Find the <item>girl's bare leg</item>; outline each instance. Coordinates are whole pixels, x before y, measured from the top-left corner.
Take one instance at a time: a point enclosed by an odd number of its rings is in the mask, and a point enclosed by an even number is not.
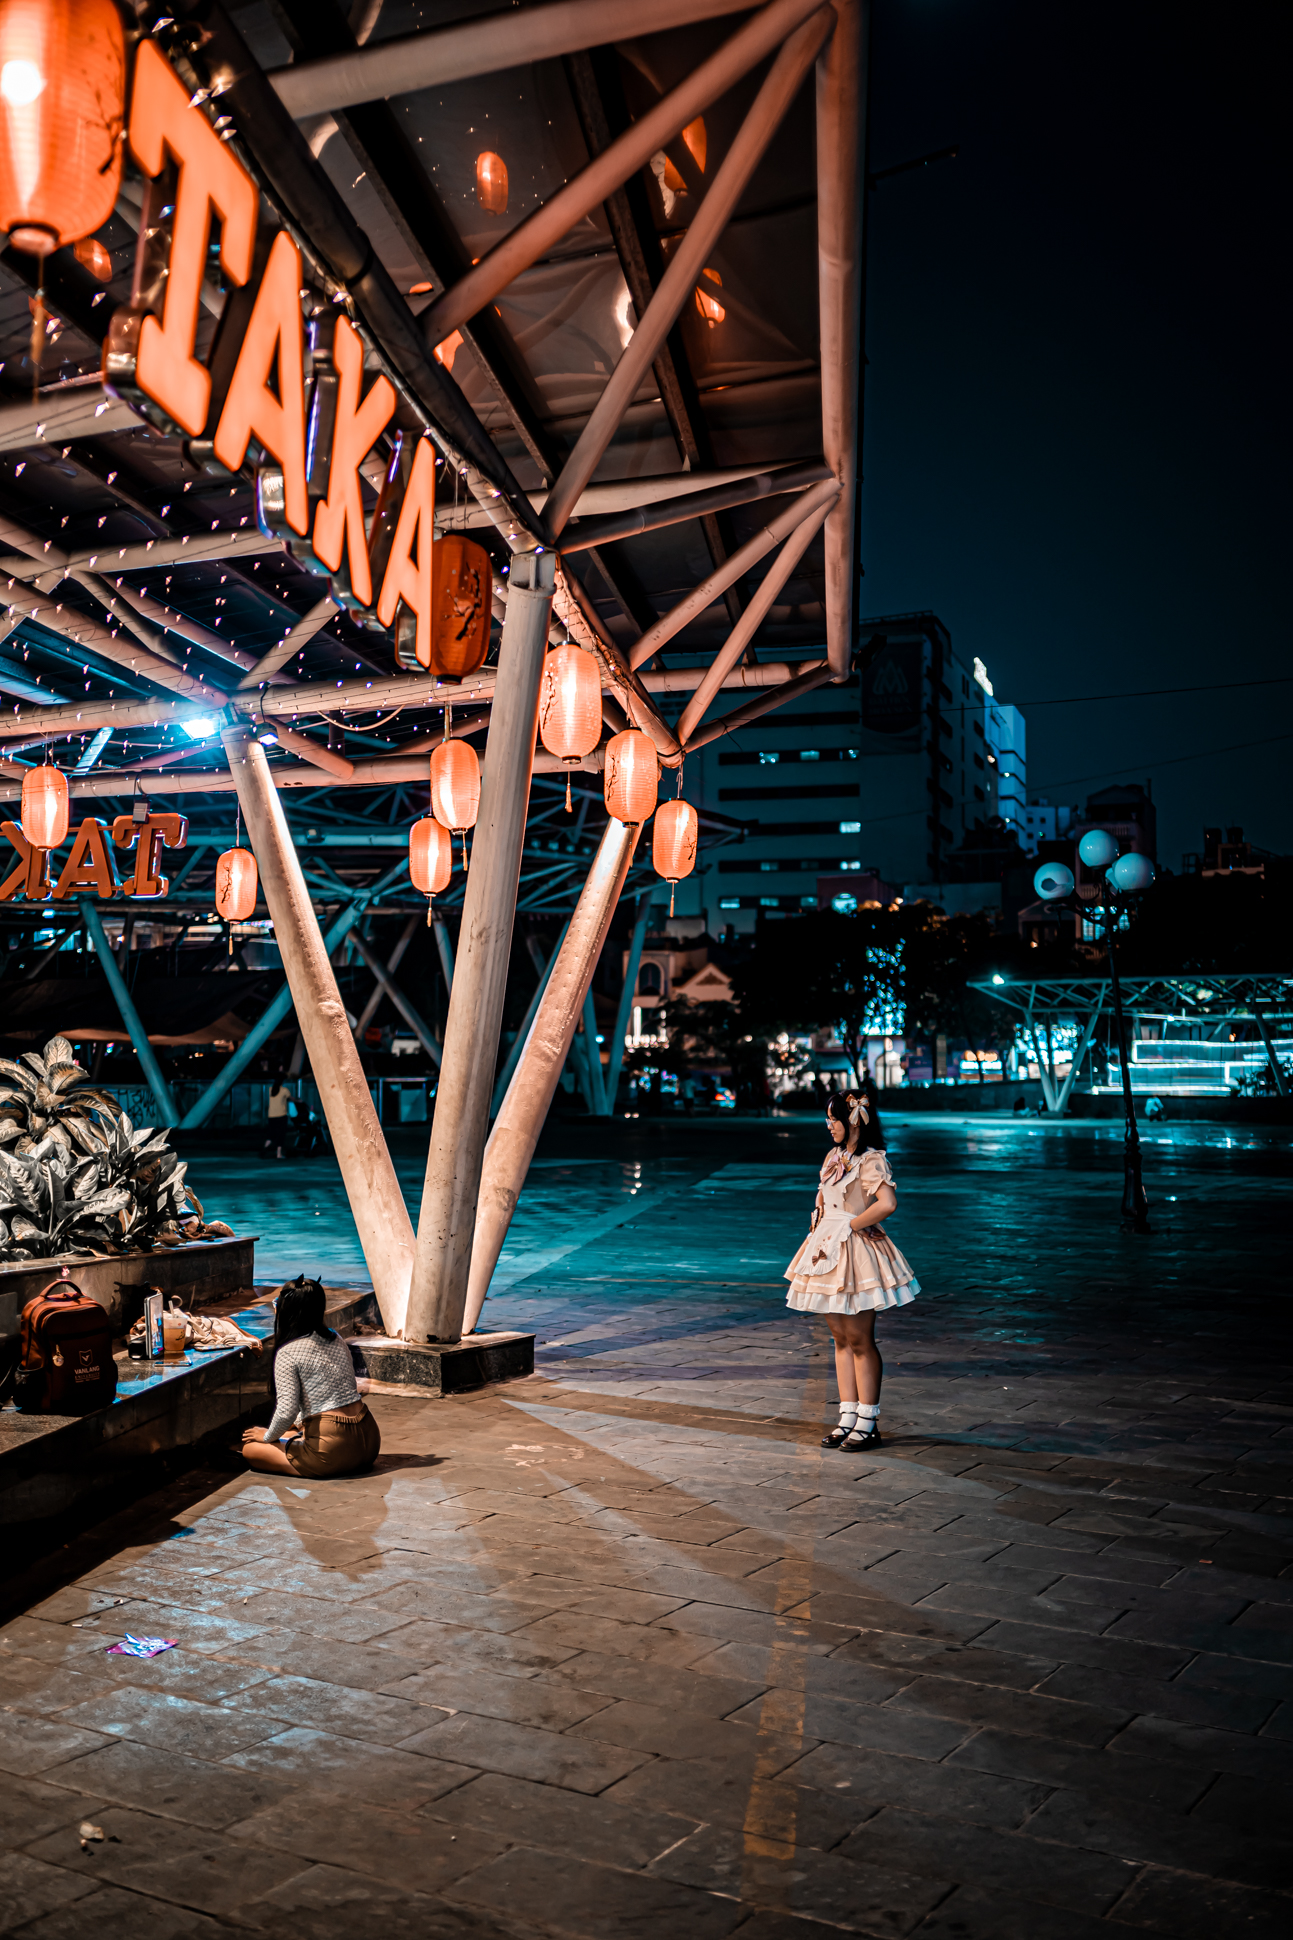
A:
[[[873,1311],[843,1317],[846,1329],[846,1351],[852,1362],[851,1377],[856,1398],[864,1405],[873,1405],[879,1402],[883,1373],[883,1362],[874,1338],[875,1315]],[[837,1368],[842,1357],[841,1350],[837,1346]]]
[[[268,1443],[261,1439],[243,1441],[240,1451],[250,1467],[260,1472],[296,1474],[282,1446],[276,1442]]]
[[[855,1356],[846,1334],[846,1328],[849,1317],[830,1315],[825,1317],[834,1342],[835,1367],[839,1399],[841,1403],[848,1402],[856,1403],[859,1398],[855,1374]]]

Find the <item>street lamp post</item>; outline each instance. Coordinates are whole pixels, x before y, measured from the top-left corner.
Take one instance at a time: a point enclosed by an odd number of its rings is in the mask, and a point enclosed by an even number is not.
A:
[[[1118,916],[1131,900],[1151,884],[1155,873],[1149,859],[1135,851],[1119,856],[1114,838],[1102,829],[1089,830],[1079,843],[1078,854],[1089,869],[1103,872],[1102,899],[1105,916],[1105,940],[1118,1045],[1125,1120],[1124,1153],[1124,1186],[1121,1213],[1124,1230],[1149,1234],[1149,1205],[1143,1182],[1141,1145],[1132,1090],[1130,1049],[1127,1041],[1115,942]],[[1044,864],[1035,874],[1034,886],[1041,899],[1081,910],[1074,896],[1074,874],[1065,865]]]

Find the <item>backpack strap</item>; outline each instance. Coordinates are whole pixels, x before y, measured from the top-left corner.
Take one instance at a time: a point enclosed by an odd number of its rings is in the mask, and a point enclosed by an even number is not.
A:
[[[67,1278],[62,1278],[49,1284],[34,1298],[39,1299],[66,1297],[86,1298],[83,1292],[76,1283]]]

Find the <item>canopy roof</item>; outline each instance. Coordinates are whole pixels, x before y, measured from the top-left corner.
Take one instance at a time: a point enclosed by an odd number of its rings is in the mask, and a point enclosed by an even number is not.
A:
[[[97,370],[109,316],[130,299],[144,183],[130,160],[115,213],[97,236],[111,260],[106,284],[65,249],[46,261],[47,324],[38,367],[30,354],[37,264],[9,248],[0,259],[0,576],[0,754],[11,800],[26,762],[51,751],[92,813],[110,813],[136,790],[207,822],[232,819],[217,722],[226,704],[289,729],[273,767],[280,787],[332,790],[308,816],[356,834],[370,817],[393,830],[426,809],[426,752],[442,732],[486,729],[510,550],[560,548],[553,640],[573,637],[599,655],[608,733],[630,722],[650,733],[667,764],[711,736],[735,685],[746,713],[848,672],[853,640],[860,58],[853,7],[775,0],[756,14],[721,0],[568,0],[498,12],[461,1],[362,0],[348,15],[331,0],[260,0],[232,11],[184,2],[143,22],[262,187],[263,208],[302,244],[312,286],[346,303],[365,341],[367,367],[393,377],[401,428],[433,433],[439,455],[437,529],[471,528],[496,570],[495,641],[480,673],[450,685],[397,669],[390,638],[337,609],[321,581],[257,529],[252,475],[225,473],[206,449],[160,432],[102,389]],[[521,906],[543,907],[578,881],[549,861],[537,823],[528,844]],[[588,854],[601,821],[596,751],[570,852]],[[205,289],[200,354],[226,301],[216,257]],[[534,813],[545,829],[556,808],[557,784],[536,788]],[[369,509],[386,459],[380,446],[367,465]],[[623,359],[621,411],[610,378]]]

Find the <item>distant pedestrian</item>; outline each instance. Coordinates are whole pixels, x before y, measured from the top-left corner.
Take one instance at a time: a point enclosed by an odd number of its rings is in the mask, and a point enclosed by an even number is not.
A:
[[[277,1299],[273,1379],[276,1408],[269,1427],[247,1429],[242,1439],[242,1452],[251,1467],[263,1472],[289,1473],[318,1480],[370,1469],[380,1450],[380,1431],[359,1394],[349,1344],[326,1324],[326,1293],[320,1282],[302,1277],[283,1286]]]
[[[682,1079],[680,1087],[685,1114],[692,1115],[694,1108],[696,1092],[696,1085],[693,1077],[689,1071]]]
[[[821,1167],[819,1189],[810,1234],[788,1265],[785,1276],[791,1283],[786,1304],[793,1310],[823,1315],[834,1341],[840,1422],[824,1439],[821,1446],[850,1452],[879,1445],[879,1400],[884,1366],[873,1335],[876,1311],[912,1302],[920,1290],[910,1266],[886,1235],[881,1222],[896,1209],[897,1198],[876,1108],[857,1092],[831,1094],[825,1115],[834,1146]]]
[[[263,1149],[275,1148],[275,1157],[281,1160],[284,1156],[284,1148],[294,1108],[292,1094],[281,1076],[275,1079],[270,1091],[267,1110],[268,1132]]]

